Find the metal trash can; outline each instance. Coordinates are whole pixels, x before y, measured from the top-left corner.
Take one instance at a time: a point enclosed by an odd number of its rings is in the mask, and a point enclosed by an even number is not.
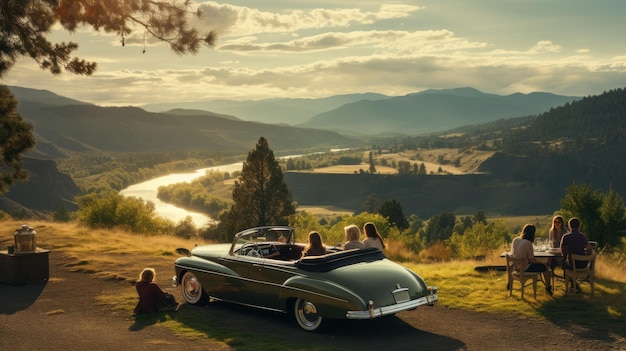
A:
[[[14,232],[15,250],[15,254],[22,253],[32,253],[36,251],[36,231],[31,227],[27,224],[23,224],[22,227]]]

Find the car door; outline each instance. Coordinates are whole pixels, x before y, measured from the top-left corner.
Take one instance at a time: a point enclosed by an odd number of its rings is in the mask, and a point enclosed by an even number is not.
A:
[[[222,298],[229,301],[256,306],[268,307],[264,304],[264,300],[259,292],[265,291],[265,283],[263,280],[263,273],[264,259],[257,257],[232,255],[224,259],[222,264],[236,273],[226,278],[226,282],[230,289]]]

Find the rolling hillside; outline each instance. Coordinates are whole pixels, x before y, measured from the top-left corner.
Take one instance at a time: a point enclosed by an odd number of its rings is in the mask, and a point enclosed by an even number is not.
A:
[[[417,135],[444,131],[467,125],[477,125],[500,119],[532,115],[541,113],[575,100],[576,98],[545,93],[515,94],[504,96],[483,93],[471,88],[432,90],[377,101],[363,100],[342,106],[336,109],[319,114],[300,126],[339,131],[343,133],[372,135],[401,133],[407,135]]]
[[[194,102],[183,102],[142,105],[145,110],[153,112],[161,112],[177,108],[202,110],[236,116],[243,120],[275,124],[295,125],[307,122],[311,118],[323,112],[332,110],[346,104],[362,100],[382,100],[390,98],[385,95],[370,93],[354,94],[340,95],[317,99],[279,98],[254,101],[246,100],[242,101],[228,100],[210,100]]]
[[[197,150],[205,150],[246,152],[255,144],[259,137],[264,136],[275,150],[298,149],[321,147],[345,147],[356,144],[356,140],[341,135],[335,132],[243,121],[236,118],[203,111],[193,111],[175,110],[168,113],[151,113],[136,107],[103,107],[82,103],[60,97],[50,92],[22,89],[16,89],[19,104],[18,112],[29,122],[33,124],[37,139],[37,147],[33,154],[42,158],[51,158],[62,157],[65,152],[95,153],[104,151],[119,152],[167,152]]]

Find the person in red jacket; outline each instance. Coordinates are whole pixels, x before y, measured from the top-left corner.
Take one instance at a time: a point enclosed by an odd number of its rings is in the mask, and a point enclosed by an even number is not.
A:
[[[139,279],[136,284],[136,289],[139,296],[139,301],[134,310],[134,314],[150,313],[168,310],[175,310],[178,306],[173,296],[163,291],[155,282],[155,270],[152,268],[144,268],[139,276]]]

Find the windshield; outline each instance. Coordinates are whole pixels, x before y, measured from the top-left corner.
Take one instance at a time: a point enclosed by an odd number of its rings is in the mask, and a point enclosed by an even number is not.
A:
[[[239,254],[243,246],[247,244],[274,243],[292,243],[295,239],[295,235],[293,235],[293,228],[284,226],[276,226],[272,227],[261,227],[249,229],[241,232],[235,235],[234,241],[231,252],[235,254]]]

